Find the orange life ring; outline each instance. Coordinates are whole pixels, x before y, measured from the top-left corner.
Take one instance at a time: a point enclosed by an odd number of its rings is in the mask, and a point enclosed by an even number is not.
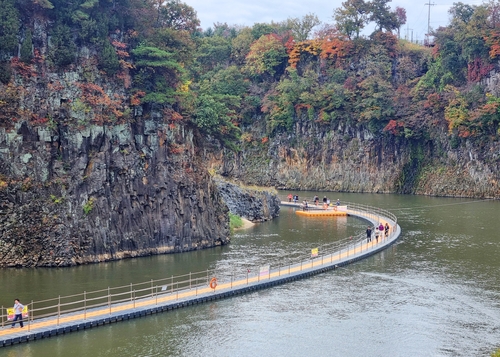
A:
[[[217,285],[217,278],[213,277],[210,281],[210,288],[215,289]]]

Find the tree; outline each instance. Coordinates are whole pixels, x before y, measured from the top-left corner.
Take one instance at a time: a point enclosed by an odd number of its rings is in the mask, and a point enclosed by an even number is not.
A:
[[[246,70],[253,75],[260,75],[266,73],[274,77],[279,66],[284,63],[287,54],[284,46],[278,38],[277,35],[264,35],[252,44],[250,51],[246,59]]]
[[[17,10],[14,5],[14,0],[0,0],[0,9],[1,7],[0,16],[0,59],[10,56],[14,54],[17,55],[18,43],[17,35],[20,26],[19,15]]]
[[[245,79],[239,68],[235,66],[231,66],[221,70],[211,77],[210,84],[210,92],[212,92],[224,95],[230,95],[235,96],[241,98],[246,92],[250,84]]]
[[[195,110],[193,114],[193,121],[201,131],[218,139],[226,146],[236,151],[234,142],[238,140],[240,135],[240,130],[235,124],[237,114],[236,110],[239,106],[231,96],[226,96],[204,93],[197,98],[195,104]]]
[[[112,75],[116,73],[120,67],[120,63],[118,57],[114,48],[108,41],[104,41],[102,47],[101,52],[99,56],[99,67],[103,70],[109,75]]]
[[[33,3],[45,9],[53,9],[54,7],[54,5],[50,2],[52,1],[46,0],[33,0]]]
[[[269,24],[265,23],[255,23],[252,28],[252,34],[254,38],[254,40],[256,40],[265,35],[271,34],[275,32],[274,30],[275,30],[273,26]]]
[[[203,67],[203,71],[208,71],[212,70],[217,67],[222,66],[227,66],[229,63],[231,52],[231,43],[230,39],[218,36],[209,37],[203,38],[197,52],[197,62]]]
[[[197,30],[200,24],[196,11],[190,6],[178,0],[169,0],[165,2],[162,0],[157,0],[158,13],[157,24],[160,27],[165,27],[177,30],[184,30],[193,33]]]
[[[307,40],[313,28],[321,23],[318,18],[315,14],[310,13],[302,17],[302,19],[296,18],[288,18],[286,21],[286,25],[292,32],[293,36],[296,41],[303,41]]]
[[[53,62],[56,66],[61,67],[66,66],[70,64],[75,60],[76,56],[76,46],[72,36],[70,26],[60,24],[52,31],[51,42],[50,57]]]
[[[162,104],[172,104],[176,102],[175,96],[177,87],[182,81],[182,76],[186,70],[175,59],[175,55],[167,51],[151,46],[142,45],[131,51],[136,60],[135,64],[137,69],[134,79],[137,86],[142,90],[148,92],[142,101]]]
[[[370,14],[370,21],[374,21],[377,26],[379,31],[385,30],[387,31],[391,31],[399,28],[399,25],[396,13],[390,11],[390,8],[387,4],[392,0],[372,0],[369,4]]]
[[[231,42],[231,57],[234,62],[239,65],[244,65],[246,57],[250,51],[250,47],[254,40],[251,28],[243,28],[240,32]]]
[[[462,23],[468,23],[472,16],[474,12],[475,7],[461,2],[457,2],[459,3],[454,3],[452,7],[449,9],[449,13],[452,17],[451,24],[452,22],[452,26]]]
[[[397,24],[398,38],[400,38],[400,30],[402,25],[406,24],[407,19],[406,10],[406,9],[400,7],[396,7],[395,12],[395,13]]]
[[[30,63],[33,57],[33,55],[32,34],[30,29],[27,29],[25,38],[21,46],[20,53],[20,60],[26,63]]]
[[[350,39],[355,34],[358,39],[361,31],[364,28],[368,21],[369,5],[363,0],[348,0],[342,3],[342,7],[335,10],[334,17],[339,31]]]

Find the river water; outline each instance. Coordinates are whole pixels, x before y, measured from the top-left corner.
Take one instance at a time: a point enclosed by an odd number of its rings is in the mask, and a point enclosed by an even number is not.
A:
[[[388,249],[360,262],[306,279],[236,297],[66,335],[0,349],[0,356],[44,357],[63,356],[287,356],[489,356],[500,344],[500,202],[464,199],[395,195],[326,193],[333,200],[356,202],[387,209],[395,214],[402,229],[401,239]],[[287,264],[288,257],[308,256],[310,250],[364,231],[366,222],[353,218],[309,218],[296,216],[293,208],[282,207],[280,218],[235,233],[230,245],[202,251],[133,259],[116,262],[60,269],[0,269],[1,285],[0,304],[10,305],[17,296],[24,302],[139,282],[208,269],[239,272],[269,263],[273,266]],[[311,198],[316,192],[297,192],[302,198]]]

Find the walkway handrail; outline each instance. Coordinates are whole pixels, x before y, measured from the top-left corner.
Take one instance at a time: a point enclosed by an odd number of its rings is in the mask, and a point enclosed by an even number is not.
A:
[[[255,267],[243,266],[241,270],[228,272],[215,269],[209,269],[198,272],[169,277],[116,287],[75,294],[37,301],[26,304],[29,310],[28,327],[36,320],[57,316],[58,322],[61,315],[80,311],[86,314],[89,310],[97,308],[108,307],[111,315],[111,306],[116,304],[134,302],[134,307],[137,300],[148,298],[157,298],[162,295],[176,294],[178,300],[179,292],[196,290],[196,296],[199,290],[206,290],[212,277],[217,277],[218,284],[231,283],[231,288],[234,281],[246,279],[247,284],[251,281],[259,281],[263,279],[270,279],[272,274],[284,275],[294,269],[300,271],[313,268],[318,264],[328,260],[332,263],[343,256],[351,256],[371,250],[377,250],[384,241],[389,239],[396,232],[397,222],[397,217],[386,210],[355,203],[343,202],[342,206],[347,206],[349,213],[374,222],[388,223],[391,227],[388,238],[382,235],[380,242],[363,243],[366,237],[364,232],[338,241],[318,246],[318,253],[317,257],[312,257],[310,251],[304,252],[298,256],[290,256]],[[8,325],[6,310],[2,305],[1,316],[1,327]],[[269,268],[267,272],[262,273],[262,266]],[[287,264],[282,264],[284,259]]]

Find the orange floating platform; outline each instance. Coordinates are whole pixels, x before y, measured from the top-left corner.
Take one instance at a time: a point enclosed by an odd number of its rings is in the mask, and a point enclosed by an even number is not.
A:
[[[301,216],[316,217],[340,216],[346,216],[348,215],[346,211],[345,211],[329,209],[327,210],[314,210],[302,211],[298,210],[297,209],[296,214]]]

